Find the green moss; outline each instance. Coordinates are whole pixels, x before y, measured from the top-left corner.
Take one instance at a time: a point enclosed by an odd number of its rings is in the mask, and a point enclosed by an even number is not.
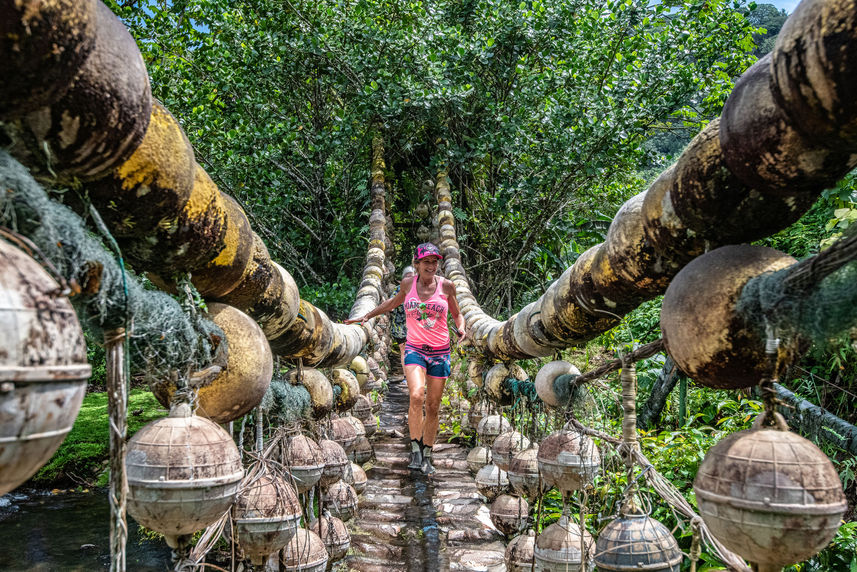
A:
[[[54,486],[71,484],[106,485],[109,453],[109,421],[107,409],[108,400],[107,393],[99,392],[86,395],[71,432],[49,462],[40,469],[32,479],[32,484],[39,486]],[[128,433],[129,437],[148,422],[165,416],[166,412],[149,391],[140,389],[132,389],[129,396]]]

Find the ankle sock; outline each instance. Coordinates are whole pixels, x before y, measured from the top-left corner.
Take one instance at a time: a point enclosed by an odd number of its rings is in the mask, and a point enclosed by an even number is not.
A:
[[[427,445],[423,445],[423,457],[426,458],[431,458],[432,454],[432,446]]]
[[[413,439],[411,441],[411,451],[413,452],[417,452],[421,450],[421,443],[419,440]]]

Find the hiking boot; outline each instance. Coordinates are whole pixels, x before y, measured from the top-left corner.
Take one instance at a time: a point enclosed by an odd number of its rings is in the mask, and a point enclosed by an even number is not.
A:
[[[433,475],[436,471],[431,462],[431,457],[423,457],[420,469],[423,474],[428,475]]]
[[[420,450],[412,450],[410,453],[409,463],[408,468],[412,470],[421,470],[422,465],[423,461],[422,454]]]

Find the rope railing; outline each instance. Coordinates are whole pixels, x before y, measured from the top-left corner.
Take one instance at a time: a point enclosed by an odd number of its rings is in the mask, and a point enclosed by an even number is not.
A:
[[[621,317],[645,301],[663,293],[676,273],[694,258],[721,245],[748,242],[768,236],[794,223],[826,189],[847,174],[857,163],[857,103],[857,87],[852,79],[857,41],[857,20],[851,3],[834,0],[805,0],[787,21],[772,52],[741,75],[721,114],[698,134],[674,163],[645,191],[629,199],[614,217],[604,242],[587,250],[536,300],[503,322],[484,313],[472,292],[460,257],[448,181],[442,172],[436,186],[445,274],[455,283],[473,343],[483,354],[500,361],[552,355],[559,350],[587,341],[616,325]]]
[[[9,151],[44,183],[84,187],[87,199],[99,210],[130,261],[165,289],[175,288],[172,276],[190,275],[192,283],[205,299],[229,304],[245,312],[260,324],[275,354],[311,365],[342,366],[358,355],[369,339],[367,331],[356,325],[334,324],[322,310],[301,299],[293,277],[273,260],[237,201],[219,189],[196,160],[192,147],[178,121],[152,97],[146,69],[134,39],[111,11],[99,0],[26,5],[5,0],[0,3],[0,14],[14,39],[0,66],[0,72],[9,79],[0,94],[0,129],[11,142]],[[381,279],[384,273],[384,226],[370,223],[371,242],[356,307],[367,310],[372,302],[382,297]],[[384,220],[382,196],[380,222]]]

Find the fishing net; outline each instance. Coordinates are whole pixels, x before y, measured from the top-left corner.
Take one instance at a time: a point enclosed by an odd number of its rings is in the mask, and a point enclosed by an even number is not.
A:
[[[272,425],[287,425],[305,419],[311,418],[311,403],[309,393],[305,387],[298,385],[294,385],[283,379],[274,378],[260,405],[265,414],[269,416]]]
[[[857,323],[857,233],[850,233],[819,254],[779,271],[758,276],[750,280],[742,291],[737,308],[749,323],[764,324],[778,333],[792,333],[822,345],[836,339]]]
[[[182,304],[164,292],[145,288],[141,279],[125,268],[115,244],[94,210],[90,220],[102,233],[107,241],[114,244],[115,254],[106,249],[101,239],[88,229],[83,219],[67,207],[50,199],[44,189],[32,178],[27,170],[4,151],[0,150],[0,225],[30,240],[41,254],[71,286],[71,301],[85,330],[97,339],[103,339],[105,332],[124,327],[128,333],[131,372],[142,375],[145,381],[170,379],[186,380],[191,373],[213,363],[222,363],[227,348],[224,334],[220,328],[196,311],[192,300],[183,300]]]

